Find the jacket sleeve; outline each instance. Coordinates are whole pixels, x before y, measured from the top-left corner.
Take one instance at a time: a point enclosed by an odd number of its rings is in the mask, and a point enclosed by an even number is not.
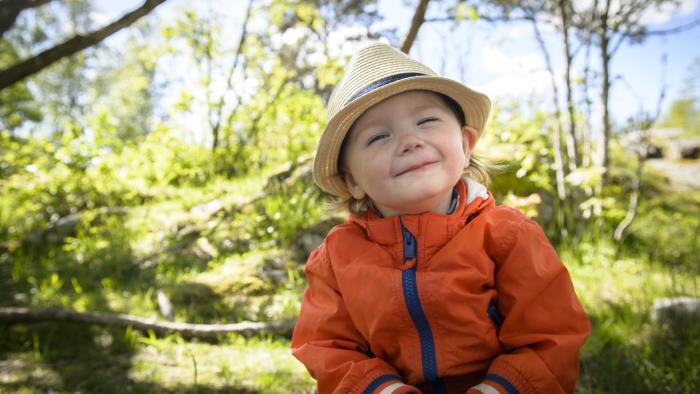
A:
[[[332,393],[421,393],[417,388],[403,383],[397,371],[385,361],[372,355],[370,348],[360,332],[356,329],[345,305],[330,264],[324,243],[310,255],[305,268],[308,285],[303,297],[300,314],[297,320],[292,337],[292,354],[302,362],[317,381],[319,394]]]
[[[498,336],[506,351],[492,361],[484,382],[475,388],[484,393],[573,393],[579,370],[579,352],[590,332],[590,325],[586,314],[576,295],[568,272],[538,224],[508,207],[504,213],[508,216],[507,223],[487,236],[492,236],[491,244],[496,246],[493,251],[496,264],[495,285],[498,293],[497,304],[503,319]]]

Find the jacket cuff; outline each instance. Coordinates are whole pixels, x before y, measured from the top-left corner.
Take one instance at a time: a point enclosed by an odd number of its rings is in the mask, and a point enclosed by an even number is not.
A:
[[[480,384],[472,387],[467,390],[466,394],[502,394],[501,390],[500,392],[496,387],[487,383],[482,383]]]
[[[486,376],[483,382],[494,387],[500,392],[498,393],[509,394],[520,394],[537,393],[538,391],[522,374],[508,363],[503,361],[496,360],[490,367]]]
[[[416,387],[404,384],[398,375],[387,374],[378,376],[371,380],[367,386],[360,392],[363,394],[420,394],[420,391]]]

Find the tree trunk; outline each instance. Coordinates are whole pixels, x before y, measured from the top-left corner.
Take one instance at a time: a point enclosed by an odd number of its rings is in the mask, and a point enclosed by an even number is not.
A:
[[[580,166],[579,150],[576,135],[576,123],[574,106],[573,101],[573,93],[571,83],[571,71],[573,59],[569,34],[570,23],[566,0],[560,0],[558,4],[560,9],[561,23],[565,64],[565,75],[566,97],[569,124],[567,138],[567,151],[569,158],[569,165],[572,170]]]
[[[417,36],[419,30],[422,25],[425,21],[425,15],[429,1],[430,0],[420,0],[412,20],[411,25],[408,32],[401,45],[401,51],[408,54]]]
[[[146,0],[139,8],[123,16],[123,17],[103,28],[86,35],[77,35],[70,39],[56,46],[46,50],[35,56],[20,62],[6,69],[0,70],[0,90],[8,87],[40,71],[61,59],[72,55],[84,49],[95,45],[101,42],[109,36],[130,25],[153,10],[153,9],[167,0]]]
[[[244,322],[229,324],[200,324],[178,323],[149,319],[123,314],[110,314],[95,312],[78,312],[73,310],[61,308],[53,308],[33,310],[27,308],[8,307],[0,309],[0,323],[7,324],[33,323],[47,321],[56,321],[92,324],[107,327],[130,327],[145,332],[152,331],[159,335],[164,335],[176,332],[184,338],[215,338],[220,335],[234,333],[246,336],[251,336],[264,332],[285,335],[289,335],[293,329],[294,321],[273,322]]]
[[[555,163],[555,170],[557,185],[557,195],[560,201],[565,202],[567,195],[565,181],[565,173],[561,147],[561,112],[559,108],[559,94],[555,79],[554,69],[552,65],[551,58],[541,34],[535,16],[531,14],[531,20],[535,34],[536,39],[544,56],[547,69],[550,75],[550,79],[553,98],[554,115],[552,140],[553,148],[553,155]]]
[[[590,84],[590,59],[591,45],[595,19],[595,13],[591,12],[591,19],[589,22],[589,27],[585,29],[585,36],[584,40],[585,46],[585,54],[583,76],[583,98],[585,105],[584,120],[582,126],[583,128],[581,141],[582,153],[581,161],[584,168],[590,167],[594,163],[591,142],[592,101],[589,90]],[[594,0],[592,10],[597,9],[598,0]]]
[[[604,13],[602,16],[600,35],[600,45],[602,60],[603,77],[602,86],[603,133],[603,141],[602,164],[604,171],[601,183],[606,184],[609,176],[610,165],[609,162],[609,143],[611,136],[611,130],[609,116],[609,95],[611,83],[609,74],[610,62],[610,55],[609,50],[610,38],[608,34],[608,16],[610,5],[610,0],[607,0]]]

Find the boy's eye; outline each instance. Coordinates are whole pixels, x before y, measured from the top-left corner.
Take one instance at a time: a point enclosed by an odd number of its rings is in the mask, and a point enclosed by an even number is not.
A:
[[[421,119],[420,119],[418,123],[419,126],[433,121],[435,121],[439,120],[435,117],[429,117]]]
[[[388,137],[388,134],[384,133],[380,133],[373,136],[368,140],[367,144],[368,146],[375,142],[387,137]]]

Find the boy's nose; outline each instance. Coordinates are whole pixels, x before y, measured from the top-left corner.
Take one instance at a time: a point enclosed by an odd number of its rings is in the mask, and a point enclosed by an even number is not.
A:
[[[413,132],[404,132],[401,139],[400,151],[402,154],[411,152],[423,146],[423,141]]]

